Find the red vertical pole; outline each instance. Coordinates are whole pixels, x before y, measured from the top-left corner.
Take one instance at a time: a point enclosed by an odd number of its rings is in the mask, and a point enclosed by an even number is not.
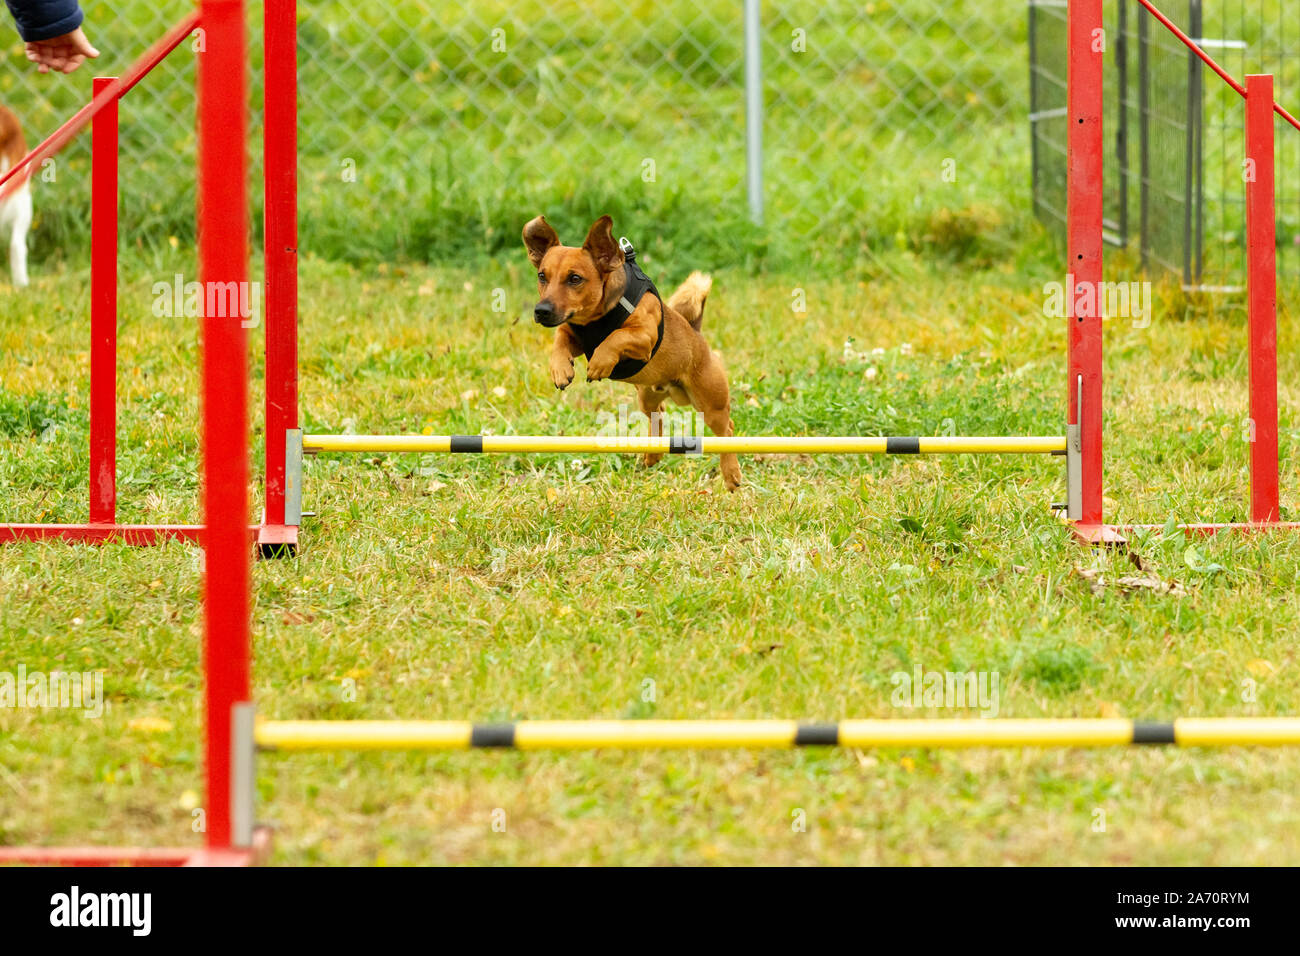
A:
[[[1273,75],[1248,75],[1246,86],[1246,155],[1249,163],[1246,190],[1249,318],[1249,401],[1253,435],[1250,453],[1251,521],[1272,523],[1280,519],[1279,486],[1277,372],[1277,304]]]
[[[1102,0],[1068,0],[1068,135],[1067,212],[1068,258],[1066,295],[1070,299],[1068,345],[1068,423],[1080,425],[1082,448],[1081,461],[1082,509],[1078,524],[1099,525],[1103,522],[1102,485],[1102,319],[1097,295],[1102,277],[1103,233],[1103,59],[1105,36],[1103,31]],[[1080,379],[1083,407],[1079,410]]]
[[[225,299],[211,294],[217,283],[248,282],[248,250],[246,36],[243,0],[201,0],[201,26],[205,34],[205,51],[198,55],[198,225],[200,282],[205,293],[203,328],[203,446],[205,529],[205,691],[206,699],[207,837],[210,848],[231,845],[231,726],[233,705],[249,700],[250,634],[247,425],[247,338],[238,309],[211,308]]]
[[[115,480],[117,299],[118,265],[118,101],[114,100],[95,115],[92,124],[91,281],[91,356],[89,510],[90,523],[115,523],[116,484]],[[115,77],[95,77],[91,86],[96,97],[115,81]]]
[[[265,448],[265,525],[285,524],[285,432],[298,426],[297,338],[298,334],[297,267],[297,49],[296,0],[265,0],[264,15],[264,174],[265,178],[264,245],[266,285],[265,306]]]

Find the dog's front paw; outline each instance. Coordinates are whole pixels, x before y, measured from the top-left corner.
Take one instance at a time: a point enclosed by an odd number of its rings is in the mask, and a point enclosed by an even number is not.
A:
[[[619,359],[617,354],[611,355],[608,350],[598,349],[587,363],[587,381],[597,381],[608,378],[612,373]]]
[[[574,364],[571,360],[560,361],[553,359],[550,364],[550,373],[553,383],[557,389],[563,390],[573,381],[575,374]]]

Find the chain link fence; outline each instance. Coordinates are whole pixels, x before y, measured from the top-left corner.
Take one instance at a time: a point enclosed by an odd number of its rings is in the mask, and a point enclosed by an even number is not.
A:
[[[1195,189],[1204,199],[1200,219],[1196,225],[1195,262],[1202,268],[1203,282],[1239,286],[1245,283],[1245,187],[1243,182],[1244,132],[1244,101],[1198,61],[1192,74],[1202,103],[1196,138],[1198,171]],[[1192,13],[1199,35],[1205,38],[1208,50],[1230,73],[1243,80],[1248,73],[1274,73],[1276,99],[1293,112],[1300,106],[1300,6],[1289,0],[1240,0],[1231,4],[1192,0]],[[1300,133],[1276,118],[1276,175],[1278,234],[1278,268],[1284,282],[1300,279]]]
[[[302,244],[307,253],[356,261],[402,258],[457,263],[482,254],[517,254],[519,226],[540,211],[552,216],[566,241],[606,210],[632,238],[654,236],[657,255],[726,264],[862,265],[883,248],[966,255],[1021,219],[1028,207],[1023,7],[970,0],[881,0],[873,3],[803,0],[761,3],[764,220],[754,227],[746,196],[745,61],[743,2],[615,1],[561,2],[305,1],[299,4],[300,143]],[[194,52],[185,44],[122,102],[122,221],[126,242],[145,244],[193,239]],[[0,96],[20,113],[33,144],[88,98],[91,73],[114,75],[189,8],[183,1],[86,0],[87,31],[104,56],[72,77],[39,76],[23,62],[20,44],[11,32]],[[84,135],[37,185],[37,258],[86,242],[89,145]],[[255,137],[260,105],[261,3],[250,3]]]

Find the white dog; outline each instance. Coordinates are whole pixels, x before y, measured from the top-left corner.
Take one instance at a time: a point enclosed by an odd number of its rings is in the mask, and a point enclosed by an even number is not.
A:
[[[27,236],[32,220],[33,212],[29,169],[18,175],[23,181],[16,191],[8,195],[0,204],[0,237],[7,236],[9,243],[9,258],[12,280],[15,287],[28,286],[27,259]],[[26,153],[26,142],[17,116],[7,108],[0,105],[0,174],[9,171]]]

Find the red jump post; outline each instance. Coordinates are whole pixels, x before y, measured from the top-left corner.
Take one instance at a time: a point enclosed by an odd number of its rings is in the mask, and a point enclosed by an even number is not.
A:
[[[247,335],[240,315],[206,315],[203,321],[203,443],[204,511],[206,529],[204,578],[206,706],[207,840],[210,849],[227,848],[235,842],[232,742],[235,708],[250,701],[250,553],[248,527]],[[207,47],[198,60],[198,241],[200,282],[205,290],[217,284],[248,282],[249,226],[246,143],[247,120],[246,43],[243,0],[203,0],[201,7]]]
[[[264,183],[265,349],[265,509],[258,541],[264,555],[297,547],[299,515],[292,515],[286,521],[286,431],[298,428],[297,173],[297,0],[264,0]]]
[[[1103,526],[1102,473],[1102,320],[1099,308],[1080,305],[1090,302],[1097,305],[1103,265],[1103,83],[1104,41],[1102,0],[1068,0],[1068,52],[1067,230],[1068,236],[1067,291],[1072,307],[1067,309],[1068,339],[1067,423],[1079,426],[1081,445],[1081,512],[1073,516],[1076,528],[1084,538],[1099,535]]]
[[[89,513],[91,523],[112,524],[116,517],[115,445],[118,245],[118,102],[114,99],[94,117],[92,126],[91,295],[91,363]],[[114,78],[98,77],[93,80],[93,95],[98,96],[113,83]]]
[[[1280,520],[1277,370],[1277,308],[1274,111],[1272,75],[1248,75],[1246,86],[1246,190],[1249,326],[1249,396],[1251,428],[1250,467],[1250,510],[1252,523],[1272,523]]]

